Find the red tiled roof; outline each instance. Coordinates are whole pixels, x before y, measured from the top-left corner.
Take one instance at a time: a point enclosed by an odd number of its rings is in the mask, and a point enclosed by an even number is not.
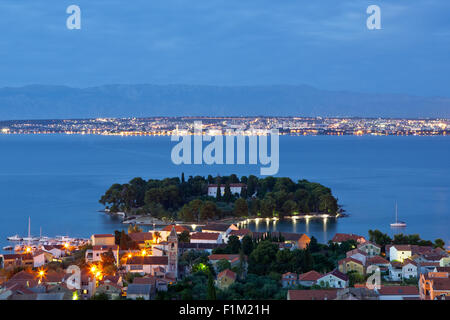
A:
[[[44,281],[45,282],[58,283],[62,282],[66,275],[66,273],[64,272],[48,271],[45,276]]]
[[[374,256],[369,258],[368,259],[368,265],[379,264],[389,264],[389,261],[380,256]]]
[[[361,236],[354,234],[336,233],[332,240],[332,242],[339,242],[339,243],[351,240],[357,241],[361,239],[361,240],[365,240],[366,239],[362,236]]]
[[[135,256],[130,259],[128,259],[126,264],[129,265],[167,265],[168,263],[168,256],[149,256],[143,257]]]
[[[229,233],[230,237],[231,235],[240,236],[244,236],[248,234],[251,234],[252,233],[251,230],[244,228],[245,229],[233,230]]]
[[[337,295],[337,289],[323,289],[319,290],[289,290],[288,293],[290,300],[332,300],[336,299]]]
[[[347,257],[347,258],[342,259],[338,261],[339,266],[340,265],[351,261],[360,265],[364,265],[363,264],[361,261],[351,257]]]
[[[135,233],[131,233],[127,235],[130,237],[131,241],[132,240],[136,242],[144,241],[153,240],[153,233],[151,232],[137,232]]]
[[[217,277],[218,278],[226,277],[230,278],[234,280],[236,279],[236,273],[232,271],[229,269],[225,269],[225,270],[219,273]]]
[[[321,277],[321,278],[328,275],[332,275],[344,281],[345,281],[349,280],[348,276],[345,274],[336,269],[328,273]]]
[[[149,284],[154,286],[156,282],[157,278],[153,276],[148,276],[144,277],[138,277],[134,278],[133,283],[136,284]]]
[[[316,280],[323,276],[322,275],[316,271],[312,270],[312,271],[307,272],[299,275],[298,281],[318,281]]]
[[[200,232],[196,232],[198,233],[193,233],[191,236],[191,240],[216,240],[219,238],[220,234],[218,233]]]
[[[367,253],[361,250],[356,248],[356,249],[351,250],[347,252],[346,251],[346,256],[349,257],[356,254],[360,254],[367,257],[368,256]]]
[[[388,286],[382,285],[380,289],[378,291],[380,295],[419,295],[419,289],[415,286]]]
[[[114,237],[114,235],[110,234],[94,234],[93,237],[96,238],[101,238],[110,237]]]
[[[213,260],[213,261],[225,259],[225,260],[232,261],[238,259],[239,261],[240,255],[238,254],[213,254],[208,257],[210,259],[208,260]],[[244,259],[246,259],[246,256],[244,256]]]
[[[298,275],[296,273],[288,272],[283,274],[282,275],[282,279],[291,278],[289,277],[294,276],[295,279],[297,279]]]
[[[237,183],[233,184],[229,184],[230,187],[246,187],[246,185],[241,183]],[[217,188],[218,185],[216,184],[210,184],[209,183],[208,188]],[[226,184],[221,184],[220,187],[226,187]]]
[[[450,278],[433,278],[433,289],[435,290],[450,291]]]
[[[160,231],[164,231],[169,232],[171,231],[174,226],[177,233],[182,233],[184,231],[190,232],[189,229],[183,226],[179,225],[169,225],[165,227]]]

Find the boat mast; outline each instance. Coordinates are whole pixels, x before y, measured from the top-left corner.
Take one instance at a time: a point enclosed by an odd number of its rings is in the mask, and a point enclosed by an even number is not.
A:
[[[398,222],[398,212],[397,201],[395,204],[396,221],[397,224]]]
[[[30,229],[31,219],[29,216],[28,231],[28,245],[30,245],[31,232]]]

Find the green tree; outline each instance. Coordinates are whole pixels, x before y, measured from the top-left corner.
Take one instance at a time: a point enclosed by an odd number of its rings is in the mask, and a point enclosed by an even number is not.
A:
[[[188,231],[184,230],[181,234],[178,235],[178,241],[180,242],[189,243],[190,241],[190,233]]]
[[[227,247],[230,254],[238,254],[241,249],[241,242],[237,236],[231,235],[228,239]]]
[[[234,215],[238,217],[243,217],[248,216],[248,208],[247,201],[242,198],[239,198],[235,201],[234,206]]]
[[[211,273],[209,273],[208,276],[207,293],[207,300],[216,300],[216,290],[214,282],[214,279]]]
[[[390,244],[392,243],[392,239],[386,234],[378,230],[369,230],[369,240],[379,245],[383,248],[386,246],[384,245]]]
[[[232,196],[231,191],[230,184],[227,182],[224,189],[223,201],[227,202],[228,203],[232,200]]]
[[[253,242],[252,238],[248,235],[245,235],[242,240],[242,249],[245,255],[250,255],[254,248],[253,246]]]
[[[438,238],[440,239],[436,239],[434,243],[434,247],[437,248],[439,248],[444,249],[445,245],[445,243],[442,239]]]
[[[250,255],[249,258],[249,272],[254,273],[260,275],[264,275],[268,273],[271,269],[273,264],[276,260],[276,255],[278,251],[278,245],[269,241],[270,240],[265,240],[260,242]]]
[[[227,269],[231,269],[231,264],[228,260],[224,259],[222,259],[218,261],[216,265],[217,272],[221,272]]]

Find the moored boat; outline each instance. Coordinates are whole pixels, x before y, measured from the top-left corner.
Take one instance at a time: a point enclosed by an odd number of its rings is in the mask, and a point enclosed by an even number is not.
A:
[[[8,241],[22,241],[23,239],[23,238],[16,234],[16,235],[8,237],[7,238]]]
[[[396,228],[403,228],[407,226],[406,223],[407,222],[399,221],[398,219],[398,215],[397,202],[395,208],[396,218],[396,222],[390,224],[391,227]]]

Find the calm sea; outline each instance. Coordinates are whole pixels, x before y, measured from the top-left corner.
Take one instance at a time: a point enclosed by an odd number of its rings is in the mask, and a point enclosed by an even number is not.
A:
[[[145,179],[178,176],[184,171],[186,176],[193,175],[259,174],[259,167],[246,165],[236,166],[175,166],[170,159],[170,152],[173,144],[168,137],[132,137],[73,135],[0,135],[0,245],[6,245],[6,237],[17,233],[24,236],[27,232],[28,217],[31,216],[31,234],[38,236],[42,227],[42,233],[49,236],[63,235],[88,237],[93,233],[103,233],[125,228],[119,221],[98,212],[103,207],[97,202],[103,192],[114,182],[124,183],[139,175]],[[263,222],[249,227],[260,231],[268,229],[295,232],[305,232],[316,237],[320,241],[328,241],[337,231],[367,235],[368,229],[379,229],[392,235],[389,225],[395,219],[394,207],[397,200],[400,219],[408,223],[405,233],[418,233],[425,239],[443,238],[450,245],[450,137],[404,137],[309,136],[305,137],[280,137],[280,170],[278,175],[319,182],[331,188],[350,217],[334,220],[299,221],[294,224],[289,221],[267,224]]]

